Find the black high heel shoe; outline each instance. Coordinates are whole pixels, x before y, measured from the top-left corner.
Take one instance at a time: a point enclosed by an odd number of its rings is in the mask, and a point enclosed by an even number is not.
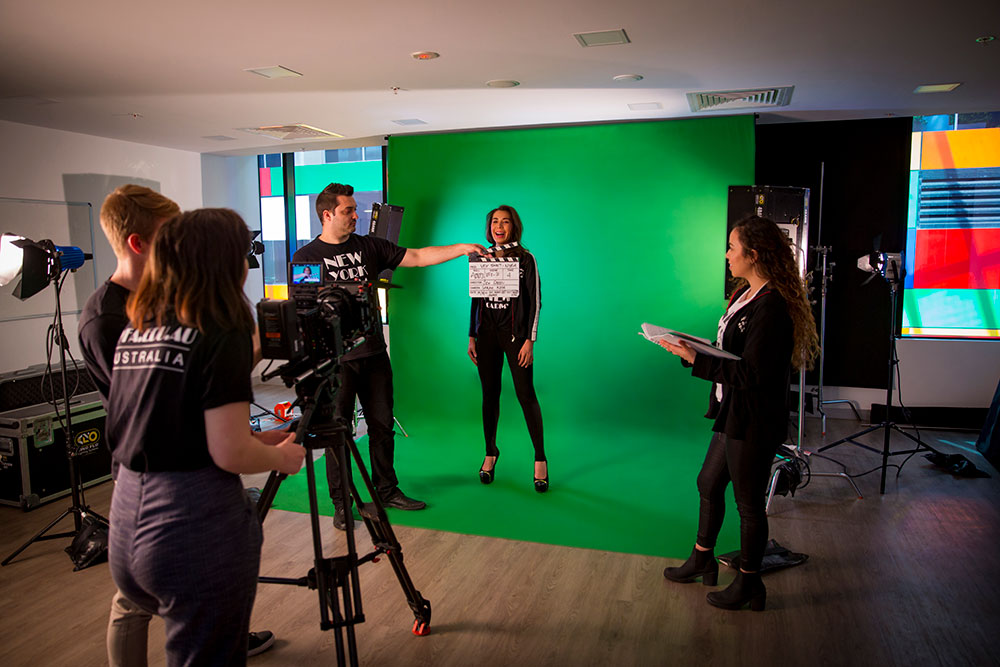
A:
[[[704,585],[709,586],[717,586],[718,568],[718,563],[715,558],[713,549],[701,550],[694,548],[688,559],[680,567],[666,567],[663,572],[664,577],[672,581],[680,583],[690,583],[700,576]]]
[[[549,485],[549,480],[548,471],[546,465],[546,476],[542,478],[533,477],[535,491],[539,493],[544,493],[548,491]]]
[[[759,572],[749,573],[738,570],[736,577],[730,585],[724,591],[711,592],[707,594],[707,601],[714,606],[725,609],[734,610],[739,610],[749,603],[751,611],[764,611],[766,601],[766,589],[763,583]]]
[[[479,473],[480,480],[482,484],[487,485],[491,484],[495,478],[495,471],[499,456],[499,452],[494,459],[493,466],[490,470],[486,470],[482,467],[480,468]],[[485,466],[485,459],[483,464]]]

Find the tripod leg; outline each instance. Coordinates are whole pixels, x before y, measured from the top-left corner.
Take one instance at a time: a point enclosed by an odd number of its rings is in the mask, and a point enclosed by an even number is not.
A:
[[[76,534],[73,532],[64,533],[49,535],[44,535],[63,519],[74,512],[74,508],[71,507],[66,510],[41,530],[33,536],[7,557],[0,565],[5,566],[9,564],[12,560],[34,542],[47,539],[54,539],[64,537],[70,537]]]
[[[257,505],[258,520],[262,523],[271,507],[281,482],[287,477],[287,475],[276,471],[271,471],[259,498]],[[307,457],[306,466],[311,466],[310,457]]]
[[[355,443],[352,439],[345,442],[356,463],[363,482],[372,499],[372,504],[362,506],[357,487],[350,481],[351,492],[358,501],[362,517],[377,549],[385,553],[402,588],[408,604],[414,614],[415,619],[412,632],[420,637],[430,633],[431,607],[430,602],[425,599],[415,587],[404,565],[401,547],[392,529],[387,516]],[[360,606],[360,595],[356,600]]]
[[[780,468],[776,468],[773,472],[770,481],[768,494],[765,509],[765,513],[768,513],[771,502],[775,493],[779,474],[780,474]]]

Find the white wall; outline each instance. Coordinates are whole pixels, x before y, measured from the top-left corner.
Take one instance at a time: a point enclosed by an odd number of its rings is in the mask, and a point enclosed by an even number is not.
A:
[[[907,408],[928,407],[989,408],[1000,378],[1000,342],[980,340],[971,341],[918,339],[898,339],[897,354],[899,358],[899,381],[892,394],[893,405],[900,406],[900,395]],[[885,389],[846,387],[824,387],[824,400],[853,400],[867,420],[871,404],[885,404]],[[854,418],[849,405],[841,403],[824,407],[828,416],[839,418]],[[815,391],[813,385],[807,385],[807,391]]]
[[[208,155],[201,155],[203,205],[207,207],[221,207],[233,209],[240,214],[251,230],[261,230],[260,209],[259,174],[256,156],[238,157],[224,157]],[[262,269],[254,269],[249,272],[244,290],[251,303],[255,304],[264,297]]]
[[[85,267],[88,272],[95,272],[98,284],[108,277],[114,268],[113,256],[100,230],[97,216],[105,195],[123,182],[137,181],[153,187],[178,202],[183,210],[202,206],[202,175],[200,154],[0,121],[0,145],[3,149],[3,160],[0,161],[0,197],[62,201],[81,197],[92,204],[97,267]],[[45,331],[52,318],[27,319],[0,323],[0,372],[16,371],[30,365],[45,362]],[[94,279],[94,273],[88,273],[89,281],[81,281],[81,294],[67,294],[65,300],[72,301],[72,308],[64,305],[64,326],[74,356],[80,358],[77,342],[77,314]],[[0,288],[0,320],[18,312],[16,300],[10,293],[13,285]],[[14,231],[17,224],[24,221],[0,219],[0,231]],[[64,246],[71,235],[70,222],[67,220],[66,237],[51,239]],[[42,294],[26,301],[24,305],[42,297]],[[15,230],[32,237],[27,231]]]
[[[902,339],[896,344],[900,361],[900,383],[903,401],[909,407],[925,406],[948,407],[989,407],[1000,379],[1000,341],[964,341]],[[878,402],[884,402],[884,396]]]

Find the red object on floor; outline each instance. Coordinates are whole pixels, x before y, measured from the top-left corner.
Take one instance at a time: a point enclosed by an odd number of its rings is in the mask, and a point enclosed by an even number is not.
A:
[[[292,407],[291,402],[286,401],[275,405],[274,411],[277,416],[284,421],[288,421],[291,419]]]

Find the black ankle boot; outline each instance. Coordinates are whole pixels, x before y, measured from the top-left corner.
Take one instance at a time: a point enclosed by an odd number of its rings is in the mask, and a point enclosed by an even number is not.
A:
[[[724,591],[710,592],[707,596],[707,601],[714,606],[725,609],[738,610],[748,603],[752,611],[761,611],[765,609],[766,595],[766,589],[763,583],[759,572],[747,573],[738,570],[736,578]]]
[[[714,550],[710,549],[705,551],[695,548],[685,563],[678,567],[668,567],[664,569],[663,576],[669,580],[681,583],[691,583],[698,577],[702,577],[703,584],[707,586],[713,586],[717,585],[718,563],[714,556]]]

